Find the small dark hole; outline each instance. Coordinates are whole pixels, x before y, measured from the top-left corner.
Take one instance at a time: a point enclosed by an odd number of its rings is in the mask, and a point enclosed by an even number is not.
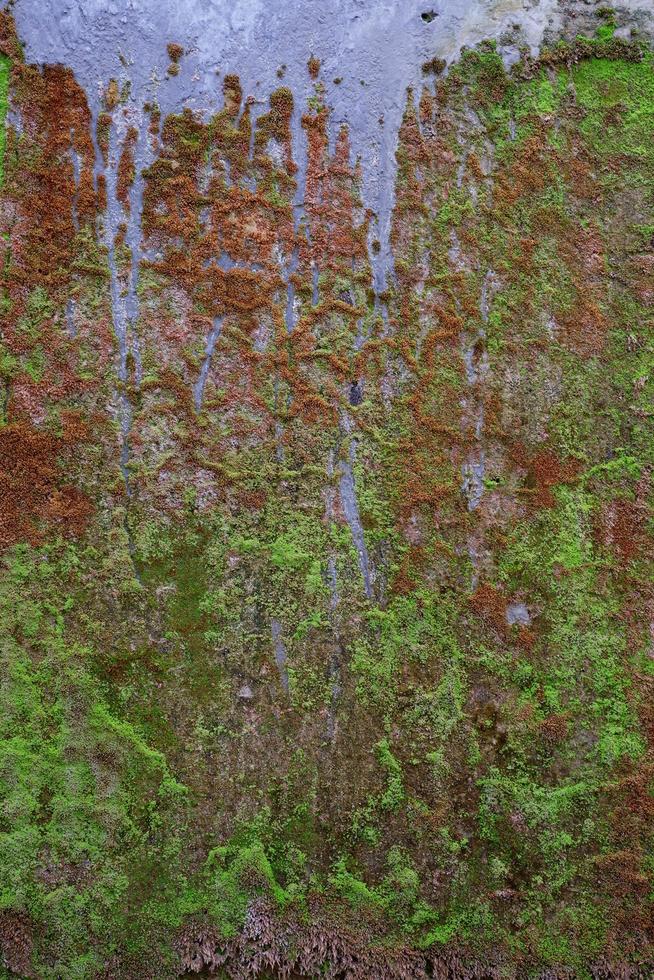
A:
[[[427,23],[431,23],[438,15],[436,11],[430,10],[431,11],[426,11],[421,14],[421,18],[423,22]]]
[[[363,397],[361,390],[357,381],[352,381],[350,388],[349,400],[351,405],[355,406],[361,404]]]

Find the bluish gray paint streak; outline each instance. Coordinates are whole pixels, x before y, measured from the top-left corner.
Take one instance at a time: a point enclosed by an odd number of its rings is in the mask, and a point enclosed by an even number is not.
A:
[[[96,182],[98,173],[104,173],[106,182],[107,207],[103,225],[105,244],[107,249],[110,278],[110,292],[113,326],[118,345],[118,362],[117,375],[120,383],[118,393],[118,417],[121,439],[119,463],[125,486],[127,497],[131,497],[132,493],[129,475],[129,439],[133,416],[133,409],[127,392],[128,370],[128,340],[130,313],[129,297],[131,290],[124,296],[117,267],[115,251],[115,239],[120,223],[125,220],[124,210],[117,197],[117,173],[120,148],[116,126],[112,124],[110,130],[110,142],[108,154],[108,166],[105,167],[98,149],[96,146]]]
[[[295,325],[295,289],[292,278],[297,269],[299,254],[299,250],[297,245],[293,250],[284,278],[286,283],[287,295],[285,315],[285,323],[288,334],[292,333]]]
[[[480,316],[483,324],[472,339],[465,339],[463,354],[467,382],[471,389],[484,383],[489,370],[488,356],[484,346],[486,335],[485,326],[488,322],[492,295],[498,285],[494,271],[489,269],[483,281],[480,299]],[[485,455],[482,444],[484,421],[484,405],[482,397],[475,399],[475,437],[477,444],[462,468],[463,481],[462,490],[468,501],[468,509],[472,511],[478,507],[484,494],[485,462]],[[481,344],[481,353],[476,359],[475,354]]]
[[[193,388],[196,411],[201,411],[203,401],[204,391],[210,368],[212,356],[218,339],[220,335],[224,318],[218,317],[213,320],[213,326],[207,339],[205,350],[205,356],[202,363],[199,376]]]
[[[514,624],[526,626],[531,623],[531,616],[525,603],[516,601],[508,605],[506,609],[506,617],[508,625],[514,625]]]
[[[341,505],[357,551],[359,565],[363,580],[365,592],[368,599],[373,600],[373,593],[369,558],[359,511],[354,477],[351,462],[342,460],[339,464],[340,475],[339,486]]]
[[[463,479],[462,490],[468,501],[468,508],[471,512],[479,506],[484,493],[485,457],[483,450],[480,450],[474,459],[470,460],[463,465],[462,469]]]
[[[271,619],[271,630],[275,655],[275,659],[284,691],[289,694],[289,679],[286,665],[287,657],[286,649],[282,636],[282,626],[279,620]]]
[[[312,266],[312,306],[315,307],[319,305],[319,269],[315,262]]]

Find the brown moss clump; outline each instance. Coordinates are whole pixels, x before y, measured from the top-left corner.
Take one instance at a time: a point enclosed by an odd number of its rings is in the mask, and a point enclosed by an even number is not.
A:
[[[0,913],[0,946],[3,956],[3,965],[11,971],[14,975],[23,977],[27,980],[36,976],[32,964],[32,956],[34,941],[34,932],[33,925],[25,914],[6,910]]]
[[[234,74],[229,74],[224,77],[223,89],[225,108],[228,113],[233,116],[237,115],[239,111],[243,96],[241,84],[239,76]]]
[[[97,208],[93,177],[94,151],[90,135],[91,116],[84,94],[70,70],[57,65],[45,66],[42,73],[31,66],[16,66],[15,99],[24,120],[19,153],[17,137],[10,129],[7,144],[16,152],[8,153],[4,193],[18,210],[21,219],[13,226],[12,249],[12,279],[15,286],[22,285],[30,290],[39,285],[47,289],[52,298],[63,301],[68,289],[74,257],[74,242],[78,229],[93,222]],[[21,166],[22,155],[31,144],[34,151],[34,166]],[[77,185],[70,151],[78,154],[79,178]],[[22,311],[14,306],[12,324]],[[14,166],[20,166],[20,173],[14,174]]]
[[[562,42],[551,48],[545,48],[533,59],[527,51],[512,71],[516,77],[524,80],[532,78],[544,67],[564,66],[568,68],[584,60],[595,57],[599,57],[611,60],[623,60],[629,62],[641,62],[645,55],[646,47],[641,40],[631,40],[615,36],[604,40],[584,37],[580,35],[572,42]]]
[[[18,63],[23,61],[23,53],[22,46],[17,34],[14,18],[10,10],[4,10],[0,12],[0,52]]]
[[[103,112],[99,114],[96,126],[96,134],[97,140],[102,156],[104,165],[107,166],[108,158],[111,120],[111,115],[107,112]]]
[[[315,80],[318,76],[320,69],[321,63],[320,59],[313,55],[309,59],[307,63],[307,67],[309,72],[310,77]]]
[[[118,106],[120,99],[120,90],[116,79],[112,78],[109,82],[103,98],[105,108],[110,112]]]
[[[596,535],[602,545],[610,550],[622,561],[629,561],[651,551],[651,542],[647,533],[648,510],[641,502],[624,499],[616,499],[603,506],[597,520]]]
[[[46,431],[40,431],[26,423],[15,422],[0,429],[0,547],[4,548],[20,541],[27,540],[34,544],[40,543],[45,533],[51,533],[55,529],[66,535],[77,537],[85,530],[92,511],[92,504],[79,489],[67,482],[59,465],[60,460],[69,458],[75,446],[79,444],[74,432],[58,437]]]
[[[445,70],[447,62],[443,59],[438,57],[434,57],[423,64],[422,69],[423,74],[428,75],[439,75]]]
[[[550,714],[541,722],[540,729],[542,735],[546,742],[553,744],[564,742],[567,737],[569,725],[569,721],[568,716],[564,713]]]
[[[182,45],[174,42],[167,43],[167,52],[171,62],[175,63],[179,62],[182,57],[184,53],[184,49]]]
[[[470,598],[470,606],[491,628],[502,635],[507,632],[508,626],[506,617],[507,599],[503,593],[489,583],[484,583],[477,588]]]
[[[273,138],[284,145],[290,138],[290,124],[294,107],[293,95],[290,89],[286,87],[281,87],[273,92],[270,97],[270,112],[258,120],[259,132],[267,138]]]
[[[512,451],[512,459],[519,468],[526,470],[525,485],[524,491],[528,498],[529,506],[536,508],[550,508],[555,506],[556,501],[552,491],[555,486],[573,481],[579,473],[579,464],[575,459],[561,460],[553,450],[544,448],[530,455],[524,446],[515,446]]]

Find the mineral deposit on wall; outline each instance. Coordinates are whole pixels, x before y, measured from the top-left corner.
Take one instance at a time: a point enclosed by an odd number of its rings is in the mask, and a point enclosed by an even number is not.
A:
[[[654,975],[654,8],[653,0],[430,0],[14,0],[0,11],[0,980],[171,980],[183,976],[400,980],[647,978]]]

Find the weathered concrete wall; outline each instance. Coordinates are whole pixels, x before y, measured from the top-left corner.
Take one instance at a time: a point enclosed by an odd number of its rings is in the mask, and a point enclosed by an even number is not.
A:
[[[0,719],[0,979],[173,980],[181,974],[316,977],[380,980],[648,977],[653,974],[654,572],[654,55],[651,48],[652,3],[463,2],[69,2],[19,0],[0,16]]]

